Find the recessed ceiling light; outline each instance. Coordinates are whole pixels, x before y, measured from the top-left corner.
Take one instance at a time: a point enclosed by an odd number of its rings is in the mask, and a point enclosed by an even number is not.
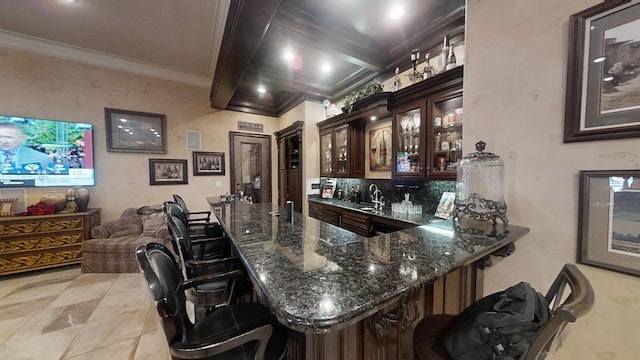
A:
[[[404,8],[403,7],[399,5],[396,5],[392,7],[389,12],[389,17],[392,19],[398,19],[403,16],[404,12]]]
[[[260,94],[264,94],[266,91],[266,90],[263,86],[259,86],[257,89],[257,90]]]
[[[290,50],[286,50],[284,54],[284,59],[288,61],[292,61],[294,59],[294,55],[292,51]]]
[[[371,121],[373,121],[377,120],[377,117],[374,115],[373,114],[370,118]]]
[[[61,0],[62,3],[69,4],[73,4],[77,2],[77,0]]]
[[[331,71],[331,65],[327,63],[324,63],[321,67],[321,69],[323,73],[327,73]]]

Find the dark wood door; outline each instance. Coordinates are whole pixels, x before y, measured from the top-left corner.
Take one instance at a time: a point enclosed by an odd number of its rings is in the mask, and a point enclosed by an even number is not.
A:
[[[230,179],[232,192],[236,194],[241,190],[246,196],[250,196],[254,202],[272,202],[271,192],[271,137],[267,135],[263,135],[234,132],[230,132],[231,176]]]

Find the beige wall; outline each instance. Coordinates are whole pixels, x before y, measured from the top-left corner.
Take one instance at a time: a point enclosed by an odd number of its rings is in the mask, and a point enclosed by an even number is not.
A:
[[[160,203],[170,199],[173,193],[181,194],[192,210],[204,210],[208,208],[205,198],[229,192],[229,131],[237,131],[237,120],[264,124],[264,133],[272,136],[272,149],[276,149],[273,134],[277,129],[278,122],[276,118],[210,109],[208,98],[209,89],[187,85],[40,56],[0,47],[0,113],[8,115],[28,116],[92,123],[94,127],[94,146],[96,173],[96,186],[89,188],[91,194],[90,207],[101,207],[103,221],[117,218],[124,208]],[[106,152],[104,111],[105,107],[166,114],[167,118],[168,154],[138,154]],[[191,168],[192,151],[186,149],[186,130],[201,131],[202,151],[224,152],[226,156],[226,176],[193,176]],[[187,159],[189,168],[189,185],[149,186],[148,158],[164,158]],[[51,188],[47,189],[28,189],[26,204],[36,203],[47,192],[64,192],[67,188]],[[277,164],[276,153],[272,150],[272,164]],[[277,184],[277,172],[272,178],[273,184]],[[273,185],[273,194],[277,197],[277,187]]]
[[[494,1],[467,1],[466,56],[464,91],[465,124],[464,129],[464,148],[472,149],[475,142],[481,139],[488,143],[488,150],[503,156],[506,168],[506,193],[509,220],[514,224],[530,227],[532,232],[518,242],[516,253],[496,264],[486,272],[485,293],[496,291],[522,280],[528,281],[537,288],[545,290],[565,262],[576,262],[577,235],[578,171],[596,169],[640,169],[640,144],[638,139],[614,140],[566,144],[562,142],[563,134],[569,16],[600,2],[595,0],[583,1],[563,1],[551,0],[529,1],[493,0]],[[595,308],[570,329],[569,338],[555,359],[636,359],[640,353],[640,345],[637,340],[637,325],[640,321],[640,278],[580,265],[593,284],[596,296]]]

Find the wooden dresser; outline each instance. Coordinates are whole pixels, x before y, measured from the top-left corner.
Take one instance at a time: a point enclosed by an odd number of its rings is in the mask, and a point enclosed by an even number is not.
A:
[[[93,227],[100,224],[100,208],[85,212],[39,216],[22,216],[0,217],[0,276],[10,274],[71,264],[80,263],[82,256],[81,249],[83,241],[90,238],[90,232]]]

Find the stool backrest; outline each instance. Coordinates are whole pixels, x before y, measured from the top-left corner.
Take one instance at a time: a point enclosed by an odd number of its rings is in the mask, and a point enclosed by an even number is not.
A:
[[[565,264],[561,271],[552,284],[545,297],[550,307],[551,317],[539,331],[525,356],[523,360],[544,359],[558,338],[560,338],[566,326],[569,322],[574,322],[579,318],[586,314],[593,306],[595,297],[593,289],[589,281],[579,269],[573,264]]]

